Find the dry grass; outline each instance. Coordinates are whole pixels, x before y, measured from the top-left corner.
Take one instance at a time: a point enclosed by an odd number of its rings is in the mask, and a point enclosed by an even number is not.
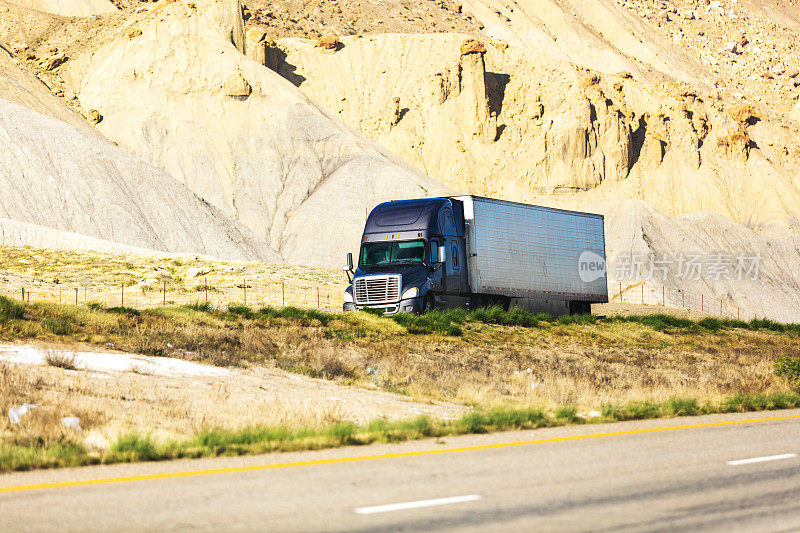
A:
[[[285,298],[288,303],[316,305],[316,288],[321,288],[322,303],[340,310],[342,292],[346,284],[341,270],[278,264],[212,260],[197,256],[138,256],[55,250],[44,250],[25,247],[0,247],[0,294],[18,298],[23,288],[36,301],[73,303],[77,295],[79,303],[105,302],[109,305],[120,305],[124,286],[125,305],[143,307],[162,304],[162,291],[166,288],[168,302],[188,302],[208,299],[217,306],[244,299],[246,287],[248,301],[280,303]]]
[[[55,446],[56,455],[73,444],[108,453],[120,434],[149,435],[162,457],[184,456],[184,444],[210,427],[236,433],[246,427],[279,427],[318,433],[348,417],[346,402],[339,411],[313,403],[264,401],[257,393],[258,373],[274,368],[337,381],[341,384],[398,392],[416,400],[454,402],[502,412],[541,412],[549,425],[555,419],[573,420],[580,410],[602,410],[607,420],[798,405],[790,384],[775,377],[774,362],[781,356],[800,356],[800,328],[767,323],[741,323],[708,319],[699,322],[662,316],[546,320],[530,317],[487,313],[481,321],[456,313],[398,321],[365,313],[327,314],[294,308],[254,310],[238,306],[226,311],[182,307],[138,311],[35,304],[22,307],[6,302],[1,306],[8,317],[0,323],[0,339],[34,339],[38,342],[86,343],[150,355],[164,355],[234,367],[232,379],[177,379],[131,372],[112,380],[100,379],[89,372],[65,372],[57,365],[25,370],[4,368],[0,408],[38,402],[44,407],[29,414],[28,438],[18,428],[0,427],[3,442],[18,447],[40,434],[42,446]],[[77,436],[57,424],[60,416],[80,416],[84,434]],[[268,449],[323,445],[295,437],[279,445],[270,439]],[[52,322],[69,324],[69,328],[51,328]],[[526,323],[526,327],[487,322]],[[55,458],[53,464],[69,464],[69,460]],[[265,451],[260,443],[251,449]]]
[[[48,351],[45,357],[45,362],[51,366],[68,370],[76,370],[75,358],[74,354],[55,350],[48,350]]]
[[[26,318],[7,321],[0,327],[0,337],[7,339],[32,338],[88,342],[144,355],[166,355],[225,366],[261,365],[357,385],[400,391],[422,401],[452,401],[473,405],[541,405],[574,404],[582,408],[595,408],[606,402],[663,400],[677,394],[712,399],[735,393],[757,394],[785,390],[785,385],[776,380],[771,366],[779,355],[800,355],[800,335],[738,328],[720,330],[653,327],[641,322],[612,319],[582,324],[543,322],[536,327],[513,327],[469,321],[441,327],[454,328],[461,335],[409,334],[405,327],[392,320],[363,313],[332,315],[299,309],[254,311],[239,307],[230,312],[174,308],[124,312],[69,306],[27,305]],[[56,334],[47,326],[49,319],[69,323],[68,333]]]

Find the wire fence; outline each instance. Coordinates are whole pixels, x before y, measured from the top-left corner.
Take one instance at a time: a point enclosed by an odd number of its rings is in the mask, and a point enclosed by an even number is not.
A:
[[[232,283],[210,285],[204,284],[191,289],[172,289],[168,281],[144,287],[122,283],[118,287],[43,283],[29,285],[7,286],[0,288],[0,294],[29,302],[53,303],[81,305],[98,304],[108,307],[150,308],[154,307],[195,304],[207,304],[216,308],[224,308],[233,305],[244,305],[254,308],[269,306],[276,307],[294,306],[332,311],[341,311],[344,285],[316,284],[304,280],[288,279],[270,281],[241,279]],[[618,282],[609,284],[609,302],[645,305],[657,305],[691,310],[717,316],[747,320],[757,317],[755,313],[737,306],[729,300],[708,295],[639,281],[625,284]]]
[[[207,304],[218,309],[234,305],[244,305],[256,308],[269,306],[276,307],[293,306],[326,310],[341,310],[344,286],[314,284],[303,280],[253,281],[243,279],[232,284],[208,286],[202,285],[193,289],[171,289],[168,282],[161,283],[160,289],[151,285],[144,288],[121,284],[116,287],[42,283],[34,285],[2,288],[0,294],[31,302],[83,305],[98,304],[108,307],[146,308],[194,304]]]
[[[755,313],[737,306],[729,299],[715,297],[711,295],[674,288],[650,284],[642,280],[624,285],[620,282],[609,285],[609,301],[613,302],[646,305],[657,305],[674,308],[681,308],[722,317],[746,320],[756,318]]]

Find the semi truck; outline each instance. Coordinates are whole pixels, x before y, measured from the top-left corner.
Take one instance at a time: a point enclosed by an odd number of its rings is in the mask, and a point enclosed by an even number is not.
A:
[[[436,308],[473,308],[497,305],[507,309],[512,306],[520,306],[533,311],[544,311],[555,315],[589,313],[591,304],[608,302],[605,256],[604,221],[602,215],[558,209],[474,196],[455,196],[382,202],[370,212],[366,221],[356,266],[349,252],[344,267],[350,284],[345,291],[343,309],[349,311],[373,308],[390,315],[400,312],[424,313]]]

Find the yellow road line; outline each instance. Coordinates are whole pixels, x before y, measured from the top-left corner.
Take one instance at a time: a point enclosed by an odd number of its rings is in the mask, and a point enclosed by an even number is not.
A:
[[[731,421],[713,422],[655,428],[638,429],[582,435],[545,438],[532,440],[437,449],[324,459],[257,465],[172,472],[92,479],[0,487],[0,493],[5,493],[45,489],[140,481],[177,478],[207,475],[255,471],[364,461],[373,460],[402,458],[484,450],[539,444],[650,433],[677,430],[786,420],[800,419],[800,415],[787,416]]]

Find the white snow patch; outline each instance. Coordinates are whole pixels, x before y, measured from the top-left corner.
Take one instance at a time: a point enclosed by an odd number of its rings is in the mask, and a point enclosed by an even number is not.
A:
[[[209,366],[174,358],[164,357],[154,357],[118,352],[68,352],[75,357],[74,362],[78,369],[97,372],[130,372],[135,370],[140,373],[173,376],[181,375],[214,377],[228,375],[229,371],[223,368]],[[28,345],[0,345],[0,361],[21,364],[28,364],[41,365],[46,364],[45,358],[46,352],[34,346]]]

